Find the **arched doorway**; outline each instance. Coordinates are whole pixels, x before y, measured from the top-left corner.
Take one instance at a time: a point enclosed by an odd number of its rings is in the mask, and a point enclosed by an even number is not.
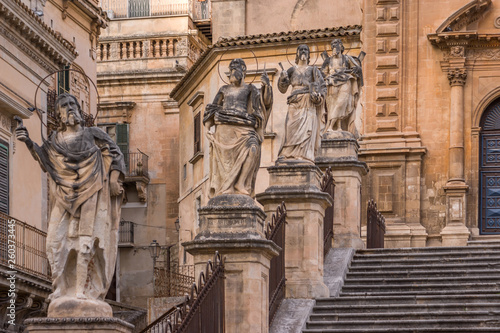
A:
[[[490,104],[482,115],[480,124],[481,128],[480,137],[480,194],[479,229],[481,234],[500,234],[500,97]]]

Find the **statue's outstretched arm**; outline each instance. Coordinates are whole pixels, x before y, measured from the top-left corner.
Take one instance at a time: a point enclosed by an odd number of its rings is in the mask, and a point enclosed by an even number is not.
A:
[[[15,131],[16,133],[16,137],[19,141],[24,142],[35,160],[38,161],[43,171],[47,172],[48,168],[47,167],[48,159],[42,148],[38,144],[34,142],[30,139],[28,130],[24,127],[23,122],[21,118],[15,115],[14,119],[19,123]]]

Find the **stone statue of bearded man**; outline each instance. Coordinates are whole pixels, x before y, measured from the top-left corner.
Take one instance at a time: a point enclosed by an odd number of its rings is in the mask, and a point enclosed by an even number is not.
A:
[[[28,132],[22,124],[16,129],[16,135],[19,140],[24,142],[43,170],[49,174],[50,189],[50,213],[49,217],[46,249],[52,272],[52,281],[53,292],[49,297],[51,301],[48,311],[48,317],[112,317],[112,309],[104,300],[114,273],[117,252],[118,230],[123,190],[119,180],[126,173],[123,155],[113,140],[103,131],[96,127],[85,127],[80,106],[74,96],[69,94],[60,94],[57,99],[55,105],[59,126],[40,147],[29,138]]]

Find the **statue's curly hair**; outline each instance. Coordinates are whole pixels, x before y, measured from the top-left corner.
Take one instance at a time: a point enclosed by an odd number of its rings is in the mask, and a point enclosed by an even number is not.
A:
[[[237,59],[234,59],[230,62],[229,67],[231,69],[237,67],[241,67],[245,73],[247,69],[247,67],[243,59],[239,58],[235,58]]]

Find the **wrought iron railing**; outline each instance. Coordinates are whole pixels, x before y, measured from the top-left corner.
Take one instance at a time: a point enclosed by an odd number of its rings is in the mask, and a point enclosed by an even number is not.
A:
[[[198,284],[193,284],[185,301],[177,307],[168,311],[140,332],[143,333],[170,333],[199,332],[224,333],[224,314],[225,310],[224,293],[224,259],[216,252],[213,261],[208,261],[205,272],[201,272],[199,277]]]
[[[378,211],[376,202],[372,199],[368,201],[367,216],[367,248],[384,248],[385,224],[385,219],[383,215]]]
[[[141,152],[136,152],[132,153],[128,152],[124,154],[124,158],[126,162],[127,170],[127,177],[139,177],[143,176],[149,179],[148,168],[148,155]]]
[[[282,249],[279,255],[271,259],[270,266],[269,277],[269,323],[270,325],[281,303],[285,296],[285,252],[286,208],[285,204],[283,201],[282,204],[276,208],[276,213],[272,215],[271,222],[267,224],[265,233],[266,239],[271,240]]]
[[[194,265],[181,265],[179,266],[172,266],[170,269],[166,268],[155,267],[154,274],[155,274],[154,297],[166,297],[183,296],[189,292],[195,280],[194,275]]]
[[[181,15],[189,14],[189,4],[187,0],[179,0],[175,1],[169,0],[130,0],[126,1],[120,0],[101,0],[101,6],[110,19],[119,18],[128,18],[141,17],[158,16]]]
[[[0,212],[0,263],[6,266],[11,270],[27,273],[41,278],[50,281],[51,277],[50,267],[48,261],[46,253],[46,240],[47,234],[39,229]]]
[[[134,243],[134,233],[135,223],[134,223],[130,221],[122,221],[124,220],[120,221],[119,230],[119,245],[132,244]]]
[[[322,192],[326,192],[331,196],[333,200],[333,204],[325,210],[324,223],[324,255],[326,255],[332,246],[333,232],[334,213],[335,193],[335,183],[332,172],[331,167],[328,168],[323,175],[321,183],[321,188]]]

